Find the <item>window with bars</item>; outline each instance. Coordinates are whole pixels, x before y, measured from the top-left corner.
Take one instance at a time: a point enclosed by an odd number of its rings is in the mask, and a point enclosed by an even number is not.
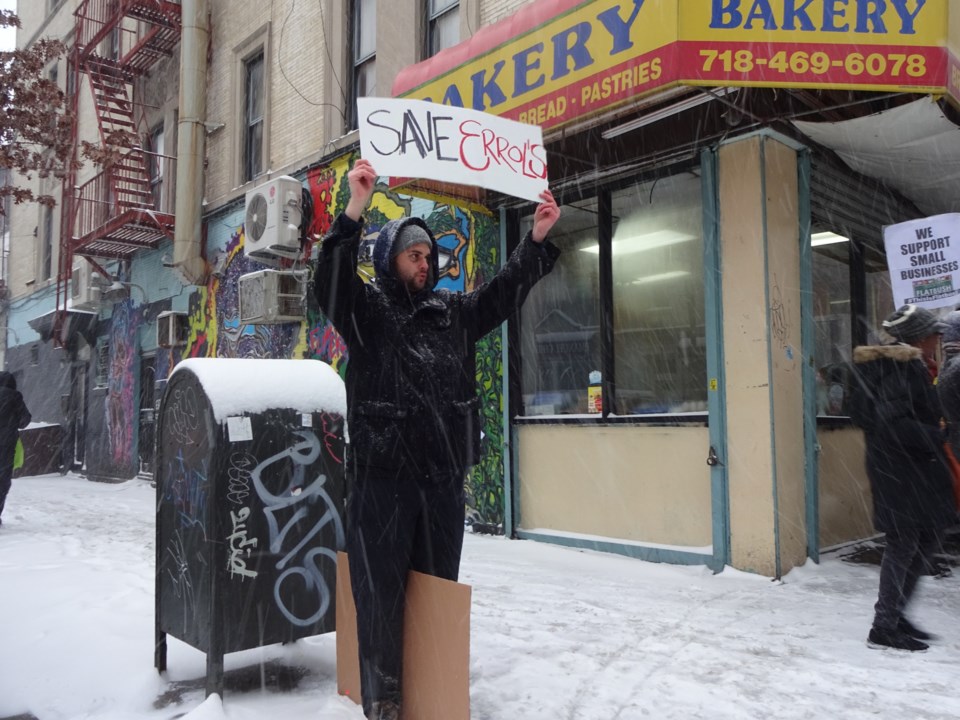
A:
[[[243,113],[243,147],[242,182],[250,182],[263,172],[264,112],[265,107],[264,88],[264,55],[262,49],[245,61],[243,66],[244,84]]]
[[[425,0],[426,20],[426,45],[425,49],[426,57],[431,57],[444,49],[457,44],[460,40],[460,23],[459,0]]]
[[[351,50],[352,68],[350,103],[348,109],[348,129],[355,129],[358,125],[356,102],[358,98],[374,94],[376,87],[376,0],[352,0],[351,27],[352,46]]]
[[[99,338],[97,342],[95,359],[96,363],[95,368],[96,369],[95,382],[96,387],[101,388],[108,387],[110,358],[109,353],[109,345],[106,338]]]

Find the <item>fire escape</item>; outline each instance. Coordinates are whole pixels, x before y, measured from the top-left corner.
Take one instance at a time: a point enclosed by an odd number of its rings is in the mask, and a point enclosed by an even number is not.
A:
[[[73,88],[71,100],[74,117],[74,144],[79,157],[80,137],[81,87],[89,86],[98,126],[100,146],[114,153],[96,175],[79,184],[75,169],[64,182],[57,301],[59,327],[68,305],[66,282],[71,276],[75,256],[84,256],[103,277],[109,277],[94,258],[127,260],[139,250],[156,248],[162,240],[173,237],[174,219],[171,192],[157,193],[158,179],[165,179],[169,186],[175,175],[175,160],[149,145],[145,109],[136,96],[137,80],[174,53],[182,32],[180,0],[84,0],[75,13],[75,43],[70,55],[69,69]]]

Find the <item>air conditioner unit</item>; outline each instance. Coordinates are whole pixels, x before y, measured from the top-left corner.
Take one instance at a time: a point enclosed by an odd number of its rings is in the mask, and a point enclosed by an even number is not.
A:
[[[305,316],[305,301],[307,274],[305,270],[286,271],[264,270],[242,275],[239,279],[239,319],[241,324],[271,324],[301,321]]]
[[[288,176],[281,176],[248,191],[246,197],[244,226],[245,238],[245,255],[256,259],[295,258],[300,254],[299,227],[301,221],[302,187],[300,181]]]
[[[158,314],[157,319],[157,346],[163,348],[172,348],[184,346],[187,342],[189,334],[188,316],[185,312],[166,311]]]
[[[71,307],[80,310],[99,310],[102,298],[102,292],[98,281],[100,277],[87,261],[82,261],[73,267],[71,275]]]

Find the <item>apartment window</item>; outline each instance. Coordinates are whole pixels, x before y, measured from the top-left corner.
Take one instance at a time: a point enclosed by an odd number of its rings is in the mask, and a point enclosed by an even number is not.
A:
[[[165,151],[164,144],[164,129],[162,124],[151,131],[149,144],[148,167],[154,208],[160,211],[164,211],[163,182],[164,158]]]
[[[53,209],[44,206],[41,210],[41,230],[39,254],[39,268],[41,280],[48,280],[52,277],[53,255]]]
[[[442,50],[457,44],[460,40],[459,0],[425,0],[427,16],[426,49],[426,56],[430,57]]]
[[[243,71],[244,85],[243,150],[242,182],[252,181],[263,172],[263,157],[265,93],[264,84],[264,55],[262,50],[244,62]]]
[[[700,177],[690,171],[601,191],[598,196],[566,205],[550,239],[563,250],[552,272],[532,289],[521,313],[522,413],[527,416],[560,415],[597,413],[590,390],[607,379],[615,395],[602,398],[602,414],[629,415],[703,412],[707,410],[704,255]],[[612,327],[612,344],[605,348],[601,337],[604,315]],[[610,238],[609,253],[600,254],[602,238]],[[530,229],[532,217],[525,218],[522,230]]]
[[[348,108],[349,130],[357,127],[356,102],[358,98],[368,96],[374,93],[376,88],[376,0],[353,0],[352,9],[352,73],[350,107]]]

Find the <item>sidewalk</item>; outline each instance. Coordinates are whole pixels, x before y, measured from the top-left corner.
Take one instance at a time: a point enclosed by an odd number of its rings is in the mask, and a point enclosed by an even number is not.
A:
[[[960,662],[960,573],[922,579],[913,620],[942,637],[928,652],[918,655],[868,649],[865,643],[878,581],[876,565],[840,560],[855,554],[850,547],[793,571],[781,582],[728,569],[716,576],[705,568],[668,566],[525,541],[467,535],[461,581],[473,586],[471,669],[472,720],[588,720],[806,718],[955,720],[960,714],[957,691]],[[4,626],[0,652],[0,719],[30,713],[40,720],[171,720],[245,720],[270,716],[294,720],[363,720],[358,708],[335,694],[335,634],[228,655],[225,698],[203,702],[204,655],[172,639],[166,677],[153,670],[154,526],[155,491],[143,480],[105,486],[68,475],[15,480],[0,533],[0,615]]]

